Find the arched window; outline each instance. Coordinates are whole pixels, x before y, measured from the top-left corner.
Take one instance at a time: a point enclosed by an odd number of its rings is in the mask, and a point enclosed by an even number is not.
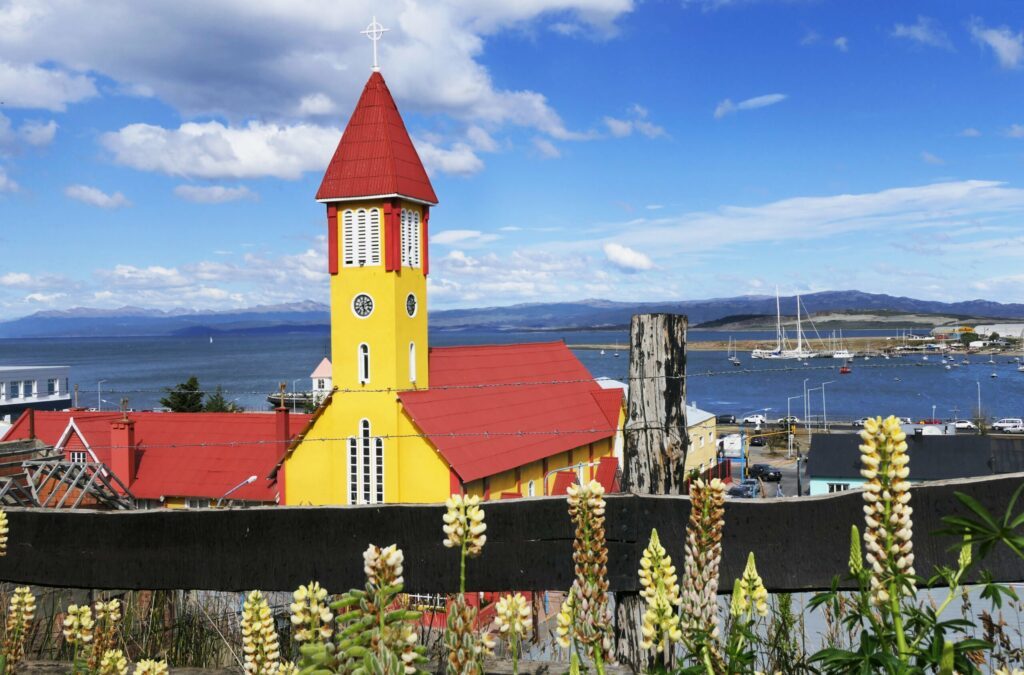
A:
[[[527,496],[535,496],[535,481],[530,480],[527,485]]]
[[[368,419],[363,419],[360,424],[361,460],[361,473],[362,481],[361,485],[362,503],[370,503],[371,497],[371,482],[372,476],[370,423]]]
[[[421,245],[420,212],[412,209],[402,209],[400,215],[401,223],[401,266],[416,268],[420,267],[420,249]]]
[[[349,491],[349,503],[354,504],[358,503],[359,489],[358,491],[359,470],[359,464],[358,443],[355,437],[348,437],[349,481],[348,480]]]
[[[369,346],[365,343],[359,344],[358,353],[358,362],[359,382],[364,384],[370,382],[370,359]]]
[[[409,382],[416,383],[416,348],[414,342],[410,342],[409,349]]]
[[[577,479],[579,484],[582,485],[584,482],[584,465],[581,461],[576,468]]]
[[[374,503],[384,503],[384,452],[383,439],[378,437],[374,439]]]
[[[361,209],[356,210],[348,209],[343,212],[342,219],[343,266],[374,266],[380,264],[380,212],[377,208]]]

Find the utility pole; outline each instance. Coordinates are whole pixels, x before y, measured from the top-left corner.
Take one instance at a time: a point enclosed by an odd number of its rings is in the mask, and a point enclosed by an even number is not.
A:
[[[634,315],[631,323],[627,415],[624,427],[624,460],[622,478],[622,491],[643,494],[683,494],[686,487],[685,463],[688,447],[685,376],[687,318],[681,315],[663,314]],[[641,648],[644,602],[637,593],[617,593],[615,632],[617,658],[637,671],[645,671],[650,665],[650,654]]]

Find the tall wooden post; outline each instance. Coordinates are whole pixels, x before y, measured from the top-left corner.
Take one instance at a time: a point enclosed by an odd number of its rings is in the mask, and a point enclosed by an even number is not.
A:
[[[682,494],[685,489],[685,464],[688,441],[686,418],[685,350],[687,318],[681,315],[650,314],[633,316],[631,324],[627,417],[624,427],[624,460],[622,480],[622,491],[642,494]],[[616,596],[616,655],[619,661],[629,665],[639,672],[649,668],[648,657],[640,647],[643,604],[639,594],[619,592]],[[662,533],[662,537],[685,535],[680,533]],[[675,562],[681,570],[682,560]]]

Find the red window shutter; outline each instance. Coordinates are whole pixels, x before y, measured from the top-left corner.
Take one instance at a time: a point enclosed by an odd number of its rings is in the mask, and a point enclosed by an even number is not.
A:
[[[338,231],[339,225],[337,215],[337,206],[330,204],[327,207],[328,235],[328,253],[329,275],[336,275],[338,272],[338,258],[339,254],[338,239]]]
[[[429,221],[429,206],[423,206],[423,213],[421,235],[422,263],[422,269],[424,276],[428,275],[429,271],[428,223]]]

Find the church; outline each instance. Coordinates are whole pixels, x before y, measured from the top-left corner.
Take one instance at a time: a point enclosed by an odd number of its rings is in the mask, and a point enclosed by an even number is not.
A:
[[[570,472],[586,481],[622,457],[623,389],[596,380],[563,342],[430,348],[428,326],[429,226],[438,199],[381,73],[374,67],[323,177],[316,199],[325,206],[327,222],[327,266],[330,277],[332,385],[304,429],[287,447],[269,478],[276,483],[280,503],[291,505],[323,505],[441,502],[453,493],[469,493],[492,499],[549,494],[560,475]]]

